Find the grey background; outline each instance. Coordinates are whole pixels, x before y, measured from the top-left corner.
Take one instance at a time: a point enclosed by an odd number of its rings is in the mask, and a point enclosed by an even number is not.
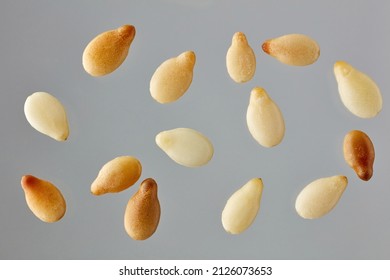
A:
[[[390,194],[388,162],[390,154],[388,123],[390,118],[387,99],[390,83],[390,32],[389,1],[340,0],[336,1],[239,1],[220,0],[100,1],[4,1],[0,2],[0,106],[1,150],[0,163],[0,259],[390,259]],[[376,118],[367,120],[354,117],[341,103],[333,73],[333,65],[336,60],[344,60],[371,76],[383,91],[384,109]],[[129,55],[121,67],[110,75],[100,78],[92,78],[82,68],[81,57],[86,44],[99,33],[124,25],[133,24],[137,30]],[[256,86],[264,87],[283,112],[286,124],[286,136],[279,146],[269,149],[259,146],[247,131],[245,116],[251,89]],[[215,146],[215,154],[209,165],[193,169],[177,165],[156,146],[154,139],[158,132],[178,127],[195,128],[208,136]],[[162,216],[157,232],[148,240],[139,242],[128,237],[123,226],[123,216],[126,203],[135,192],[142,180],[151,176],[158,182]],[[149,81],[157,66],[167,59],[187,50],[194,50],[197,56],[193,82],[187,93],[176,103],[161,105],[153,100],[149,92]],[[295,213],[294,205],[296,196],[303,187],[315,179],[344,173],[349,179],[349,184],[337,207],[329,214],[319,220],[304,220]],[[25,119],[23,108],[26,97],[37,91],[46,91],[57,97],[67,109],[70,126],[70,138],[65,142],[58,142],[34,130]],[[260,211],[253,225],[243,234],[236,236],[225,233],[220,221],[221,211],[231,194],[253,177],[262,177],[264,188]],[[59,223],[45,224],[28,210],[19,180],[26,173],[51,181],[61,189],[67,201],[67,213]],[[321,56],[315,64],[305,67],[285,66],[262,52],[261,45],[264,40],[289,33],[302,33],[313,37],[321,45]],[[96,197],[90,194],[90,185],[104,163],[119,155],[132,155],[139,158],[143,166],[142,178],[131,188],[121,193]],[[343,160],[342,144],[345,134],[352,129],[364,130],[371,138],[376,150],[374,177],[368,182],[360,181]],[[225,58],[233,33],[243,31],[257,56],[257,70],[253,80],[245,84],[235,84],[226,73]]]

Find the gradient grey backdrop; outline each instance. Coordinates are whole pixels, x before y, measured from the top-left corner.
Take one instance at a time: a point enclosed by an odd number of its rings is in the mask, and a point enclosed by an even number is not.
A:
[[[389,1],[350,0],[326,1],[244,1],[214,0],[106,1],[4,1],[0,2],[0,152],[0,259],[390,259],[390,177],[389,166],[390,146],[388,93],[390,85],[390,32]],[[333,73],[333,65],[336,60],[345,60],[372,77],[382,89],[384,109],[376,118],[367,120],[354,117],[341,103]],[[86,44],[99,33],[124,25],[133,24],[138,30],[125,63],[115,72],[103,78],[92,78],[82,69],[81,58]],[[123,226],[123,216],[126,203],[138,188],[140,181],[151,176],[158,182],[162,216],[157,232],[149,240],[138,242],[128,237]],[[256,86],[264,87],[282,110],[286,124],[285,138],[279,146],[269,149],[259,146],[248,132],[245,119],[250,90]],[[215,146],[215,154],[209,165],[192,169],[177,165],[156,146],[154,139],[158,132],[178,127],[195,128],[208,136]],[[187,93],[176,103],[161,105],[153,100],[149,92],[149,81],[157,66],[165,60],[187,50],[194,50],[197,56],[193,82]],[[304,220],[297,215],[294,208],[295,198],[302,188],[315,179],[344,173],[349,179],[349,184],[337,207],[329,215],[317,220]],[[46,91],[57,97],[67,109],[70,126],[70,138],[65,142],[58,142],[34,130],[25,119],[23,108],[26,97],[37,91]],[[262,177],[264,188],[260,211],[253,225],[240,236],[226,234],[219,219],[223,208],[231,194],[253,177]],[[67,213],[59,223],[47,224],[37,219],[27,207],[19,181],[25,173],[51,181],[61,189],[67,201]],[[321,56],[315,64],[305,67],[285,66],[262,52],[261,44],[264,40],[289,33],[304,33],[316,39],[321,47]],[[143,174],[135,186],[121,193],[96,197],[90,194],[90,185],[104,163],[119,155],[132,155],[139,158],[143,166]],[[352,129],[364,130],[371,138],[376,148],[375,174],[369,182],[360,181],[343,160],[342,144],[345,134]],[[257,57],[257,70],[253,80],[245,84],[236,84],[227,76],[225,56],[233,34],[238,31],[244,32]]]

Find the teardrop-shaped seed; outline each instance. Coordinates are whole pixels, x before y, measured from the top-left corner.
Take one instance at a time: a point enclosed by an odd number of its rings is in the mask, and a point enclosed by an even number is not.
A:
[[[382,96],[380,90],[375,82],[367,75],[361,72],[349,64],[343,61],[339,61],[334,64],[334,73],[338,85],[338,89],[342,102],[349,111],[360,118],[371,118],[376,116],[382,109]]]
[[[113,72],[124,62],[128,54],[130,46],[135,36],[136,32],[135,27],[131,25],[123,25],[117,29],[104,32],[95,37],[86,47],[83,53],[82,61],[85,71],[92,76],[103,76]]]
[[[373,173],[373,166],[375,157],[375,153],[374,146],[371,140],[368,135],[361,131],[357,130],[353,130],[348,133],[345,137],[343,147],[344,156],[345,160],[350,167],[354,170],[360,179],[367,181],[372,177]]]
[[[184,95],[192,83],[193,75],[193,70],[195,65],[196,57],[194,51],[186,51],[176,57],[168,59],[157,68],[150,81],[150,92],[152,97],[159,103],[169,103],[177,100]]]
[[[33,128],[42,133],[58,141],[64,141],[68,138],[69,134],[69,129],[67,117],[65,109],[58,99],[48,93],[44,92],[35,92],[26,99],[24,106],[24,112],[27,120]]]
[[[24,191],[27,204],[30,209],[36,217],[45,222],[50,223],[56,222],[60,220],[64,215],[66,211],[66,203],[64,198],[59,189],[51,183],[47,181],[38,178],[31,175],[24,175],[21,180],[21,185]]]
[[[319,179],[312,182],[305,187],[299,194],[296,200],[295,207],[297,212],[302,218],[309,219],[314,219],[319,218],[330,212],[334,208],[338,202],[347,186],[348,181],[346,176],[337,175],[339,176],[328,177]]]
[[[124,220],[124,226],[128,235],[135,240],[144,240],[152,236],[155,232],[158,226],[160,218],[160,205],[157,194],[157,184],[154,179],[148,178],[142,182],[139,189],[129,200],[125,211]]]
[[[263,51],[268,54],[285,64],[296,66],[304,66],[312,64],[317,61],[320,55],[320,48],[315,40],[306,35],[300,34],[290,34],[282,36],[275,38],[266,40],[262,45]]]
[[[250,132],[254,139],[261,145],[265,147],[272,147],[278,145],[283,139],[285,131],[285,125],[283,116],[277,104],[271,99],[263,88],[256,87],[251,91],[250,100],[247,111],[247,125]]]
[[[255,73],[256,67],[256,58],[252,48],[248,44],[245,34],[241,32],[236,32],[232,39],[232,43],[228,50],[226,57],[226,62],[227,70],[230,76],[235,82],[239,83],[243,83],[251,80]]]
[[[226,204],[222,213],[222,222],[224,229],[228,232],[232,234],[239,234],[241,233],[251,226],[256,217],[260,207],[260,203],[262,195],[263,188],[263,184],[261,178],[254,178],[249,181],[243,186],[234,193],[228,200]]]
[[[181,165],[188,167],[198,167],[207,164],[212,158],[214,151],[213,145],[208,138],[201,133],[193,129],[187,128],[178,128],[161,132],[156,137],[156,143],[172,160]]]
[[[137,158],[130,156],[120,156],[108,162],[103,166],[99,172],[97,177],[94,181],[91,186],[91,193],[95,195],[100,195],[108,193],[115,193],[120,192],[130,187],[136,183],[140,177],[142,170],[141,164]]]

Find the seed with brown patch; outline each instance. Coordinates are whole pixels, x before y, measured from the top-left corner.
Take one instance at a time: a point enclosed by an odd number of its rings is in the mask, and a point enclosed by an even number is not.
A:
[[[374,146],[371,140],[368,135],[361,131],[357,130],[353,130],[348,133],[345,137],[343,147],[344,156],[345,160],[350,167],[354,170],[359,178],[365,181],[369,181],[373,174],[373,166],[375,157],[375,153]]]
[[[31,175],[24,175],[21,180],[21,185],[24,191],[27,204],[30,209],[34,214],[37,217],[44,222],[51,223],[59,221],[65,214],[66,210],[66,203],[64,198],[59,189],[50,182],[40,179]]]
[[[142,182],[139,189],[129,201],[126,207],[124,218],[124,226],[128,235],[135,240],[146,240],[154,234],[158,226],[160,218],[160,212],[161,212],[159,200],[157,194],[157,184],[154,179],[148,178]]]

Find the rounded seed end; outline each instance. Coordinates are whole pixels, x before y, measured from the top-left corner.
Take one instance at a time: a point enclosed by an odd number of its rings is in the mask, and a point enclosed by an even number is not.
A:
[[[168,145],[169,147],[171,140],[170,142],[170,137],[167,137],[167,133],[165,132],[160,132],[160,133],[156,135],[155,141],[158,146],[163,150],[167,148]]]

